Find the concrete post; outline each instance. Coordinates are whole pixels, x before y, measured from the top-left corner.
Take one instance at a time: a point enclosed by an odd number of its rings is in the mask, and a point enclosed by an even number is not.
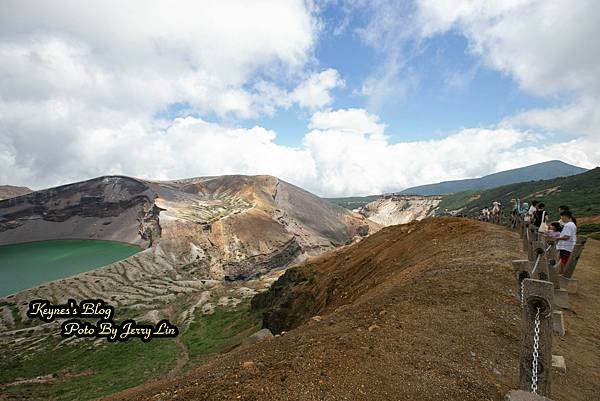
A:
[[[552,259],[548,259],[550,260],[547,260],[547,268],[549,275],[549,279],[553,284],[555,289],[557,289],[561,288],[561,283],[560,276],[558,272],[558,268],[556,264],[556,261]]]
[[[579,237],[568,262],[565,267],[564,274],[565,278],[572,278],[574,271],[582,252],[588,237],[583,237]]]
[[[551,282],[550,277],[549,266],[548,261],[545,256],[544,254],[540,254],[540,257],[537,268],[534,273],[532,278]]]
[[[525,222],[524,221],[523,228],[523,237],[522,235],[523,243],[523,250],[524,252],[528,252],[528,236],[529,224],[531,223]]]
[[[519,369],[519,375],[520,389],[526,391],[532,391],[532,377],[534,345],[534,334],[536,315],[539,308],[539,332],[537,378],[538,395],[551,396],[552,343],[552,337],[553,329],[552,324],[553,284],[547,281],[531,279],[524,279],[524,302],[522,312],[522,326],[521,347]]]
[[[512,263],[513,269],[517,283],[517,297],[520,301],[522,295],[521,292],[521,282],[525,279],[531,278],[531,266],[529,260],[514,260],[510,263]]]
[[[519,233],[519,237],[521,240],[524,236],[524,223],[521,217],[519,216],[517,216],[517,224],[516,228],[518,229]]]
[[[537,240],[537,232],[532,224],[530,224],[529,229],[528,250],[528,257],[530,261],[534,261],[535,259],[534,244]]]
[[[556,241],[553,239],[549,238],[545,238],[546,250],[547,248],[546,255],[548,260],[551,261],[555,261],[557,260]]]
[[[578,279],[568,278],[558,275],[559,288],[565,289],[566,290],[568,294],[573,294],[577,293],[578,289]]]

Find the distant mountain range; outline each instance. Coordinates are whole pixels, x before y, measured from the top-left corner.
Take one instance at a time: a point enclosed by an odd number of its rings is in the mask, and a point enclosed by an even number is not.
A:
[[[519,199],[523,202],[530,202],[535,199],[544,202],[551,218],[554,219],[558,218],[557,209],[559,205],[567,205],[578,216],[585,216],[600,215],[600,167],[582,173],[566,177],[559,177],[548,180],[529,181],[501,186],[495,188],[482,190],[471,190],[445,196],[438,206],[438,211],[449,210],[460,210],[463,215],[478,215],[481,209],[489,206],[495,201],[500,201],[506,208],[510,207],[510,199]]]
[[[585,172],[587,170],[583,168],[568,164],[558,160],[554,160],[520,168],[508,170],[488,175],[478,178],[447,181],[408,188],[400,192],[400,194],[433,195],[445,195],[469,190],[482,189],[487,189],[514,183],[527,181],[544,180],[559,177],[566,177]]]
[[[563,161],[553,160],[524,167],[505,171],[492,174],[478,178],[448,181],[443,182],[412,187],[396,193],[400,195],[420,195],[424,196],[437,195],[447,195],[472,190],[480,190],[487,189],[514,183],[547,179],[570,176],[582,173],[588,170],[562,162]],[[382,195],[368,195],[370,196],[356,197],[326,198],[331,202],[351,210],[359,209],[370,203],[375,201],[382,197]]]

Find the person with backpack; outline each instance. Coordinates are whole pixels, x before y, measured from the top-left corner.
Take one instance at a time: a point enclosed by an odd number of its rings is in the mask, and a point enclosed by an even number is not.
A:
[[[547,211],[545,209],[545,203],[538,203],[535,212],[534,212],[532,221],[534,226],[537,229],[542,232],[547,232],[547,225],[549,218]]]

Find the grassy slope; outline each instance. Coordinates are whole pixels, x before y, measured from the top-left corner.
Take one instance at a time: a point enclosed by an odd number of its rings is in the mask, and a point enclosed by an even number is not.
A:
[[[171,339],[155,339],[146,344],[136,339],[123,343],[105,344],[99,347],[90,345],[91,340],[86,340],[73,345],[58,345],[60,337],[51,334],[44,342],[44,348],[28,359],[16,358],[12,355],[3,354],[0,358],[0,382],[9,382],[18,378],[30,378],[58,372],[76,375],[85,373],[78,377],[66,377],[55,382],[42,384],[27,384],[8,387],[4,391],[15,396],[30,399],[79,400],[88,400],[139,384],[153,377],[158,377],[165,373],[174,362],[178,354],[178,349]]]
[[[600,168],[596,168],[587,172],[569,177],[563,177],[547,180],[534,181],[512,184],[486,190],[461,192],[446,196],[439,205],[439,210],[449,209],[455,210],[464,208],[463,212],[469,215],[477,215],[482,208],[491,205],[493,201],[499,201],[508,206],[511,199],[518,198],[522,201],[530,202],[535,198],[545,203],[551,217],[557,217],[556,208],[563,203],[569,206],[576,216],[595,215],[600,214]]]
[[[226,351],[237,346],[247,337],[261,328],[261,323],[262,316],[255,312],[250,311],[250,306],[249,301],[246,301],[233,310],[226,310],[218,307],[213,314],[205,315],[200,312],[196,312],[194,319],[189,328],[183,335],[182,339],[188,348],[190,356],[191,365],[195,365],[202,362],[209,355]]]
[[[164,377],[173,367],[180,351],[172,339],[154,339],[146,344],[137,339],[131,339],[124,343],[108,343],[97,346],[91,345],[91,339],[85,339],[76,344],[68,345],[59,345],[60,337],[52,331],[42,343],[43,347],[30,358],[20,358],[10,353],[0,353],[0,383],[8,383],[21,378],[31,378],[59,372],[60,377],[56,382],[41,384],[25,384],[7,387],[3,391],[19,398],[65,400],[90,400],[138,385],[154,378]],[[200,312],[195,312],[195,320],[181,336],[183,341],[188,348],[190,359],[189,368],[205,361],[208,355],[224,352],[238,345],[251,334],[261,328],[261,316],[251,311],[248,300],[231,310],[217,308],[213,314],[205,315]]]

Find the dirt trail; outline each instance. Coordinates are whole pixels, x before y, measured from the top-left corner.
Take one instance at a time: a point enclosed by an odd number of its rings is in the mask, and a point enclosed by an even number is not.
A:
[[[175,341],[177,345],[180,349],[180,354],[177,359],[175,364],[167,376],[171,377],[176,377],[183,369],[189,361],[189,352],[187,346],[183,342],[180,337],[176,337]]]
[[[553,354],[564,356],[567,369],[566,375],[555,371],[554,377],[553,392],[555,401],[583,401],[600,400],[600,241],[588,239],[581,257],[579,261],[573,277],[579,280],[578,293],[569,295],[571,309],[565,312],[565,319],[566,335],[562,338],[555,336],[553,346]]]
[[[218,356],[181,378],[150,383],[112,396],[110,400],[327,400],[433,400],[502,400],[507,391],[516,387],[520,334],[520,313],[510,261],[524,257],[517,234],[499,226],[454,218],[442,218],[386,228],[356,244],[310,260],[307,264],[288,270],[286,283],[269,300],[280,315],[282,324],[300,325],[282,336]],[[565,378],[557,377],[555,401],[588,400],[600,393],[600,380],[588,372],[598,358],[598,301],[583,295],[598,288],[582,285],[582,300],[589,305],[588,315],[576,324],[568,313],[567,327],[573,340],[567,339],[559,353],[565,356],[569,370]],[[598,255],[590,250],[582,258],[583,268],[575,273],[583,280],[587,264],[597,263]],[[585,309],[574,298],[573,307],[580,317]],[[574,357],[578,350],[590,351],[588,357]]]

